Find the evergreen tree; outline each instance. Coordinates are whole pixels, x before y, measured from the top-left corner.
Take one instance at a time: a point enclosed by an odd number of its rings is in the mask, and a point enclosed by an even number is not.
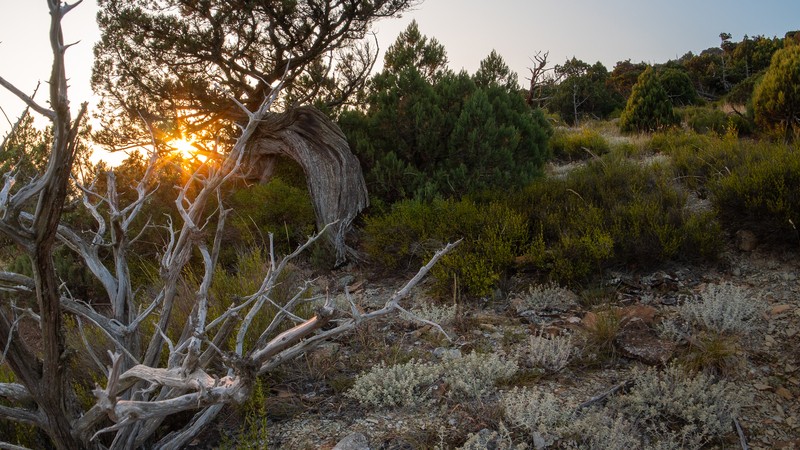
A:
[[[648,67],[639,77],[636,83],[633,87],[631,95],[620,118],[620,127],[623,132],[638,131],[653,131],[679,123],[679,118],[674,114],[672,104],[665,89],[661,84],[652,67]]]
[[[669,67],[662,70],[659,74],[659,80],[666,92],[673,106],[684,106],[697,103],[699,99],[698,95],[687,73],[683,70],[676,68]]]
[[[621,97],[607,87],[609,73],[603,64],[599,62],[591,65],[574,57],[563,65],[556,66],[555,71],[562,81],[557,87],[552,98],[549,103],[548,109],[559,114],[564,121],[571,125],[577,125],[581,117],[605,118],[622,105]]]
[[[753,96],[753,106],[756,122],[762,126],[782,131],[786,140],[791,140],[796,130],[800,129],[800,45],[794,44],[775,52],[770,65],[760,83],[756,86]]]
[[[465,72],[455,73],[446,69],[446,54],[435,39],[428,39],[420,34],[413,22],[387,52],[384,70],[373,78],[366,109],[343,112],[339,119],[339,124],[363,166],[373,204],[389,203],[408,198],[456,197],[489,189],[505,189],[525,184],[538,174],[547,156],[547,141],[550,129],[540,110],[530,110],[517,88],[510,88],[516,77],[495,52],[489,56],[474,77]],[[419,62],[409,55],[437,55],[421,68]]]

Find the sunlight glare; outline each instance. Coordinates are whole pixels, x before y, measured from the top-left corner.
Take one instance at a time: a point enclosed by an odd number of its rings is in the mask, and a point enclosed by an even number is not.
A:
[[[207,158],[206,156],[199,153],[197,148],[194,144],[194,139],[185,139],[181,138],[179,139],[174,139],[166,143],[173,149],[180,154],[184,159],[189,160],[196,159],[203,163]]]

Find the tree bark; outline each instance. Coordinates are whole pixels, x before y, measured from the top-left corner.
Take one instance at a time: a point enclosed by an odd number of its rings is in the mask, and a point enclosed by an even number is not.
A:
[[[270,115],[265,118],[248,144],[247,151],[249,160],[247,166],[252,168],[247,178],[264,182],[273,174],[271,169],[275,155],[282,155],[293,159],[303,168],[316,214],[317,229],[321,230],[328,224],[335,223],[327,236],[335,248],[337,266],[345,262],[349,249],[345,243],[345,235],[356,215],[368,205],[367,190],[359,161],[351,151],[344,135],[337,125],[316,108],[306,106],[291,109],[284,113]]]

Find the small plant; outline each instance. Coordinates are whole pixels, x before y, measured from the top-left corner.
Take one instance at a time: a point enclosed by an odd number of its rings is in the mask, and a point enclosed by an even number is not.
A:
[[[565,436],[562,440],[567,448],[582,448],[612,450],[628,450],[642,447],[642,443],[633,424],[624,414],[606,409],[595,408],[577,418],[564,431]],[[568,447],[569,443],[575,447]]]
[[[547,337],[541,331],[536,335],[530,337],[526,351],[529,363],[534,367],[540,368],[548,373],[557,373],[564,369],[574,357],[577,349],[573,346],[571,337],[563,334]]]
[[[528,448],[526,444],[515,444],[509,430],[501,423],[497,432],[485,429],[477,433],[471,433],[468,437],[466,442],[456,450],[485,450],[489,449],[502,450],[524,450]],[[441,446],[441,450],[445,448]]]
[[[494,390],[494,386],[499,380],[511,377],[518,369],[515,361],[503,359],[499,354],[480,354],[474,352],[461,358],[448,358],[438,363],[428,363],[413,360],[407,363],[393,366],[380,365],[357,377],[353,387],[346,395],[364,404],[378,408],[400,406],[412,407],[428,405],[434,402],[432,395],[436,383],[440,381],[448,388],[447,397],[456,400],[464,400],[480,398]]]
[[[565,405],[563,400],[559,399],[551,393],[534,388],[526,389],[516,387],[502,396],[501,401],[505,414],[511,425],[525,432],[532,440],[536,448],[542,448],[555,442],[568,425],[571,419],[572,411]]]
[[[722,375],[733,372],[735,368],[739,367],[741,362],[739,341],[739,337],[713,332],[701,332],[697,335],[692,337],[688,341],[689,346],[682,360],[687,368],[697,371],[701,370],[717,375]]]
[[[518,300],[516,308],[518,313],[528,310],[565,312],[577,305],[576,297],[574,293],[553,283],[530,286],[528,292],[518,296]]]
[[[480,398],[494,390],[494,384],[501,380],[509,378],[515,374],[518,368],[517,363],[510,358],[505,358],[498,353],[484,354],[473,352],[463,357],[447,359],[443,363],[444,377],[449,389],[448,396],[458,400]]]
[[[452,323],[456,316],[458,308],[458,305],[454,304],[448,305],[439,305],[428,302],[423,302],[416,305],[411,309],[411,313],[417,318],[423,319],[443,326]]]
[[[590,314],[584,321],[583,333],[586,341],[587,351],[589,354],[593,354],[599,357],[612,357],[616,354],[614,345],[614,341],[620,332],[622,325],[622,314],[618,308],[606,308]]]
[[[390,366],[382,364],[358,376],[352,388],[346,395],[366,405],[379,408],[386,407],[411,407],[429,404],[433,401],[429,394],[433,387],[434,382],[441,377],[441,367],[437,364],[413,360],[408,363]]]
[[[744,399],[734,386],[724,381],[718,381],[703,373],[689,373],[680,366],[673,364],[661,371],[652,368],[642,371],[635,371],[633,377],[634,384],[629,393],[618,397],[613,401],[611,406],[637,422],[638,427],[651,439],[663,444],[680,442],[682,446],[670,448],[699,448],[714,439],[720,438],[730,433],[732,421],[738,414]]]
[[[711,284],[701,293],[701,301],[690,301],[683,304],[679,310],[680,317],[693,324],[698,325],[709,331],[731,334],[744,334],[752,329],[759,310],[758,304],[750,298],[743,288],[728,283],[719,285]]]

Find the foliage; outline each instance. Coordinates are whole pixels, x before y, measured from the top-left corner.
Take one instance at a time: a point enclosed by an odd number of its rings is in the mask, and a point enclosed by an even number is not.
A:
[[[721,135],[725,133],[729,125],[729,119],[726,113],[718,109],[710,107],[689,107],[681,109],[681,112],[687,125],[695,132],[703,134],[708,133],[715,133]]]
[[[800,45],[790,45],[774,53],[770,66],[755,89],[753,95],[753,106],[756,122],[767,128],[780,130],[786,140],[791,140],[795,132],[800,129],[800,65]]]
[[[550,140],[550,147],[555,158],[562,160],[571,161],[587,159],[592,157],[604,155],[610,151],[610,145],[607,139],[597,131],[588,127],[582,127],[577,130],[560,128],[556,129]]]
[[[528,389],[516,387],[502,396],[501,403],[507,420],[516,428],[523,430],[535,444],[535,448],[543,448],[555,442],[569,423],[571,416],[571,411],[566,407],[563,400],[548,392],[535,388]]]
[[[289,104],[316,101],[330,108],[346,103],[363,87],[376,56],[375,49],[361,41],[376,20],[397,15],[415,4],[413,0],[354,1],[347,4],[328,0],[265,2],[207,0],[199,3],[174,0],[139,0],[124,2],[104,0],[99,3],[98,22],[102,36],[96,47],[92,83],[94,90],[104,97],[102,104],[104,128],[101,138],[108,143],[147,142],[150,137],[142,117],[152,120],[157,139],[163,142],[189,133],[213,143],[214,138],[235,133],[231,122],[243,119],[240,111],[229,99],[236,98],[254,111],[270,91],[272,83],[283,78],[286,84],[286,98]],[[336,71],[328,70],[335,63]]]
[[[265,249],[269,248],[269,233],[274,235],[275,249],[280,253],[288,253],[302,243],[315,231],[315,213],[308,192],[305,188],[298,188],[288,184],[279,178],[274,178],[269,182],[235,190],[230,197],[229,204],[233,210],[232,227],[239,236],[243,244],[258,245]]]
[[[666,91],[652,68],[648,67],[639,77],[635,85],[620,118],[619,126],[623,132],[640,131],[653,131],[674,125],[679,121],[673,111],[672,105]]]
[[[496,54],[490,56],[474,79],[465,73],[455,74],[444,69],[446,58],[437,42],[420,36],[413,22],[387,52],[384,70],[373,78],[366,109],[343,112],[338,122],[363,166],[368,187],[374,203],[387,204],[408,198],[429,199],[439,196],[456,197],[489,189],[502,189],[523,185],[536,176],[548,154],[546,144],[550,129],[540,111],[530,109],[520,94],[507,88],[512,73],[502,70],[503,63]],[[428,65],[416,66],[413,59],[400,56],[408,54],[439,55]]]
[[[644,165],[612,154],[590,162],[584,167],[573,170],[564,178],[538,181],[510,199],[510,203],[528,217],[533,238],[528,253],[528,263],[549,273],[552,278],[566,283],[586,280],[614,261],[648,265],[675,258],[700,259],[714,257],[720,244],[719,231],[712,214],[687,211],[687,196],[674,184],[670,171],[658,165]]]
[[[479,399],[492,391],[495,383],[514,374],[517,370],[516,362],[505,360],[497,354],[480,354],[474,352],[462,357],[448,358],[440,362],[422,362],[413,360],[407,363],[390,366],[382,364],[358,376],[354,385],[347,395],[363,404],[379,407],[416,407],[433,404],[437,399],[433,395],[435,383],[441,381],[448,390],[447,396],[456,401]]]
[[[548,103],[548,109],[559,113],[561,118],[571,126],[576,126],[583,117],[605,118],[623,105],[623,98],[607,88],[609,73],[603,64],[599,62],[591,65],[573,57],[562,65],[555,67],[556,76],[562,79]]]
[[[744,400],[741,393],[727,382],[717,380],[705,374],[689,374],[681,367],[673,364],[661,371],[652,368],[634,373],[634,385],[628,394],[616,398],[613,403],[613,407],[627,416],[636,419],[637,424],[648,437],[658,442],[673,441],[680,443],[683,448],[699,448],[714,439],[730,434],[732,419],[737,416]]]
[[[547,337],[542,330],[536,335],[530,336],[528,344],[525,349],[525,354],[528,355],[528,361],[532,366],[543,370],[547,373],[557,373],[564,369],[576,355],[577,351],[572,342],[571,336],[560,334]]]
[[[610,74],[607,83],[610,89],[626,101],[630,97],[633,87],[636,83],[641,73],[645,71],[648,65],[642,62],[638,63],[632,63],[630,59],[617,62]]]
[[[481,204],[465,199],[457,202],[453,200],[435,200],[430,203],[412,200],[396,203],[388,214],[366,218],[364,245],[367,252],[376,262],[389,269],[414,267],[419,264],[445,243],[463,239],[461,245],[450,254],[446,255],[432,272],[438,283],[440,290],[450,289],[454,281],[463,289],[463,293],[478,296],[488,295],[512,264],[514,257],[522,253],[527,237],[527,224],[524,217],[500,203]]]
[[[699,100],[697,93],[686,71],[675,68],[666,68],[658,72],[658,77],[661,84],[666,92],[668,97],[674,106],[682,106],[696,104]]]
[[[797,242],[798,236],[795,226],[800,222],[800,202],[794,188],[800,181],[800,154],[797,143],[789,145],[764,141],[736,140],[728,137],[718,138],[688,134],[655,135],[651,145],[670,154],[677,175],[695,189],[709,192],[722,222],[732,231],[746,227],[775,242]]]
[[[680,306],[679,313],[684,319],[709,331],[720,334],[743,334],[753,329],[753,321],[757,319],[759,311],[758,303],[749,297],[744,288],[730,284],[717,285],[711,284],[702,292],[700,301],[689,301]]]

